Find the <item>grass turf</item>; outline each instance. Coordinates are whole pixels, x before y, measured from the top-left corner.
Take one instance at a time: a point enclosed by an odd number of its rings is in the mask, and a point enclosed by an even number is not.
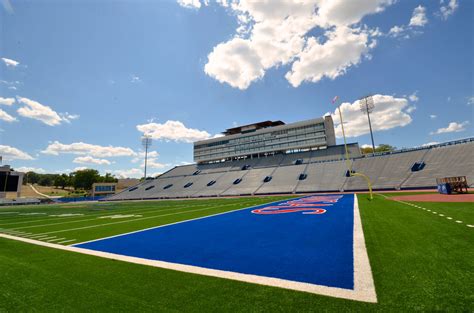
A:
[[[208,277],[109,260],[36,246],[0,238],[0,311],[140,311],[298,311],[364,311],[472,311],[474,307],[474,273],[474,247],[472,243],[474,229],[455,223],[418,209],[377,196],[372,202],[360,195],[359,201],[367,247],[374,277],[379,303],[370,304]],[[450,208],[472,217],[473,212],[466,208],[466,204],[456,203]],[[429,207],[431,203],[424,203],[423,207]]]
[[[72,244],[138,230],[229,211],[290,198],[278,196],[276,197],[250,198],[235,198],[185,201],[153,201],[114,203],[99,203],[76,205],[33,206],[29,207],[14,207],[0,209],[0,233],[11,233],[22,236],[29,237],[39,235],[45,235],[44,241],[60,239],[55,242],[68,241],[64,244]],[[78,216],[61,216],[65,214],[83,214]]]

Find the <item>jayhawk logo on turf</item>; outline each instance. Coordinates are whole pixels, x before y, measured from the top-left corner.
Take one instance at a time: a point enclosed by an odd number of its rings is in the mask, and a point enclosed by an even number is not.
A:
[[[280,214],[300,212],[303,214],[324,214],[326,211],[326,209],[320,208],[331,206],[339,200],[343,196],[314,196],[310,197],[294,200],[284,202],[277,205],[273,205],[250,211],[255,214],[269,215],[274,214]]]

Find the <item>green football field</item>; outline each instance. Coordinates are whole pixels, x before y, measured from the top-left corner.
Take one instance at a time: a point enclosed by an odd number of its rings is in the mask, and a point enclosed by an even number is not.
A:
[[[309,311],[398,311],[474,311],[474,228],[467,225],[474,225],[474,203],[417,203],[413,206],[393,201],[377,194],[372,202],[363,195],[359,195],[359,203],[366,244],[374,278],[379,303],[372,304],[192,274],[128,263],[44,247],[8,239],[0,238],[0,312],[39,311],[43,312],[78,311],[208,311],[286,311],[302,312]],[[0,233],[67,245],[234,210],[289,198],[285,197],[251,197],[226,199],[167,201],[121,202],[0,208]]]

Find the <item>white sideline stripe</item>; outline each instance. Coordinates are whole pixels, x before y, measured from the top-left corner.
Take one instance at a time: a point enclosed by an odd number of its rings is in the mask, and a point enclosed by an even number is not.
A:
[[[66,246],[55,243],[51,243],[8,235],[0,234],[0,237],[24,242],[46,247],[90,255],[137,264],[150,266],[196,274],[222,278],[256,284],[300,291],[334,297],[353,300],[375,303],[377,302],[377,298],[370,265],[365,245],[365,241],[362,227],[358,204],[356,195],[354,193],[354,240],[354,290],[330,287],[275,278],[218,270],[161,261],[151,260],[80,248],[73,246]]]
[[[427,209],[423,207],[417,206],[415,204],[415,207],[420,208],[427,211],[432,213],[433,214],[437,214],[442,217],[446,216],[445,215],[440,213],[434,212],[436,211],[432,211],[429,209]],[[410,203],[398,200],[394,200],[394,201],[405,204],[409,205],[413,205]],[[456,220],[455,222],[459,224],[461,224],[464,222],[460,220]],[[446,219],[450,220],[454,219],[451,217],[446,217]],[[466,225],[469,227],[474,227],[474,225]],[[384,196],[385,198],[389,198],[383,195],[381,196]]]
[[[224,206],[233,205],[235,204],[229,204],[227,205],[223,205],[206,208],[191,210],[180,212],[171,213],[159,215],[149,216],[151,217],[138,218],[134,219],[115,222],[99,224],[69,229],[55,231],[47,232],[42,233],[42,235],[52,234],[57,233],[73,231],[78,230],[87,229],[106,226],[111,225],[124,223],[128,223],[138,221],[150,219],[160,217],[166,216],[183,214],[187,213],[200,211],[213,209],[222,207]]]

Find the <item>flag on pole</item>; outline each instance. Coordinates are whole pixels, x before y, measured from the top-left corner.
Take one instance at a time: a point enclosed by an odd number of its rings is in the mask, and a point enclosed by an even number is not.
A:
[[[337,96],[336,96],[332,99],[332,103],[335,104],[336,104],[337,101],[339,97]]]

